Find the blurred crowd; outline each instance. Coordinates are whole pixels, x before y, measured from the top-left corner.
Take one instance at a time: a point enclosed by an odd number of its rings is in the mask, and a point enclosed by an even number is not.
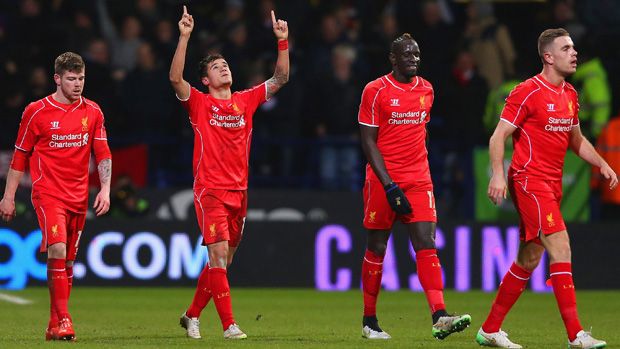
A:
[[[233,0],[211,1],[151,0],[3,0],[0,4],[0,149],[11,150],[25,104],[50,94],[55,88],[52,78],[54,57],[67,50],[81,54],[86,62],[85,96],[99,103],[105,113],[110,145],[115,148],[139,144],[148,144],[148,185],[154,187],[190,187],[193,133],[168,81],[168,70],[178,37],[177,23],[185,3],[196,22],[189,47],[184,78],[198,88],[198,61],[209,52],[222,52],[233,71],[233,90],[241,90],[262,82],[272,75],[277,48],[271,27],[270,10],[290,24],[291,80],[277,95],[262,106],[255,115],[250,180],[252,187],[298,188],[357,191],[362,186],[364,160],[358,142],[357,110],[364,85],[391,70],[387,57],[391,40],[407,31],[418,41],[422,53],[421,74],[435,86],[435,99],[429,131],[429,156],[438,200],[444,201],[444,209],[457,217],[471,217],[472,148],[486,145],[499,116],[504,98],[518,82],[541,71],[535,43],[542,29],[562,26],[570,32],[579,52],[580,66],[572,81],[580,92],[582,130],[594,142],[620,108],[616,97],[620,81],[620,2],[601,0],[566,0],[502,2],[435,0],[422,1],[402,0]]]

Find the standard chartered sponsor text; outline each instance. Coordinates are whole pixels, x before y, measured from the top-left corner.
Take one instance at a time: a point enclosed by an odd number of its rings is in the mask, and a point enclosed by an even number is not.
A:
[[[544,126],[546,131],[559,132],[568,132],[571,130],[572,126],[572,118],[559,118],[549,117],[548,120],[548,124]]]
[[[420,111],[408,111],[406,112],[392,112],[391,117],[388,121],[388,124],[395,125],[404,125],[413,124],[415,125],[423,123],[426,113],[424,110],[421,114]]]
[[[49,147],[54,148],[60,148],[81,147],[87,145],[88,141],[88,134],[87,133],[83,134],[54,134],[50,137],[53,139],[49,142]]]
[[[237,128],[245,126],[244,114],[238,115],[220,115],[212,112],[212,117],[209,121],[209,125],[227,128]]]

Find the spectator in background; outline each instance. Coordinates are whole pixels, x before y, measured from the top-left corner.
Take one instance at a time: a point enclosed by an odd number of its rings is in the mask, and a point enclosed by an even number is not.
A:
[[[436,130],[439,137],[443,139],[444,147],[443,151],[442,192],[440,198],[444,203],[438,206],[446,212],[440,212],[452,217],[465,217],[468,209],[467,202],[471,169],[472,151],[475,147],[486,144],[482,123],[482,119],[488,88],[485,79],[479,74],[472,54],[466,50],[462,50],[456,56],[450,76],[446,82],[441,97],[443,101],[441,111],[445,127]]]
[[[174,30],[175,29],[173,24],[170,20],[166,19],[162,19],[156,24],[153,42],[153,45],[156,55],[160,61],[166,62],[171,61],[172,57],[173,57],[176,46]]]
[[[132,133],[135,140],[146,141],[155,144],[159,144],[169,137],[174,137],[176,128],[174,126],[176,102],[173,95],[169,93],[169,85],[167,79],[167,72],[156,60],[152,47],[149,43],[143,43],[138,47],[137,67],[128,74],[121,87],[121,97],[124,114],[131,116],[132,125],[140,125],[140,127],[133,127]],[[171,153],[166,156],[173,156]]]
[[[600,58],[597,57],[594,52],[594,45],[586,40],[583,40],[579,46],[579,64],[575,73],[571,78],[571,82],[575,87],[579,94],[579,112],[581,128],[585,136],[590,140],[594,142],[609,119],[611,114],[611,89],[608,82],[606,70]]]
[[[620,115],[617,115],[604,127],[598,139],[596,147],[597,151],[612,168],[620,168]],[[604,178],[600,174],[597,168],[593,168],[592,181],[592,187],[600,193],[601,209],[601,219],[605,221],[620,221],[620,189],[617,188],[611,189]]]
[[[43,98],[49,94],[49,92],[52,88],[50,83],[50,79],[48,73],[44,67],[40,66],[34,66],[30,71],[30,76],[28,82],[28,93],[27,100],[38,100]]]
[[[442,10],[438,1],[425,1],[422,5],[422,24],[418,34],[416,36],[418,42],[426,57],[432,57],[432,59],[425,60],[425,64],[421,68],[426,78],[432,83],[440,87],[441,82],[448,78],[449,70],[445,68],[451,65],[451,57],[453,57],[454,46],[445,44],[457,42],[457,35],[453,26],[442,17]],[[437,90],[441,92],[441,87]]]
[[[498,22],[493,13],[493,4],[479,1],[472,1],[467,7],[467,15],[468,19],[465,28],[464,38],[480,70],[480,74],[484,77],[488,85],[492,89],[498,87],[507,76],[514,74],[514,62],[516,58],[516,54],[508,28],[503,24]]]
[[[319,151],[321,188],[330,189],[357,191],[361,186],[361,162],[358,141],[359,141],[358,128],[353,121],[357,114],[357,105],[360,99],[361,87],[353,71],[353,65],[356,59],[357,53],[351,45],[343,44],[334,47],[332,51],[331,64],[331,72],[323,78],[318,81],[315,89],[314,114],[317,118],[316,135],[322,143]]]
[[[141,36],[141,25],[138,19],[133,16],[127,16],[123,18],[121,35],[120,36],[108,12],[107,4],[107,0],[97,0],[97,9],[102,33],[112,50],[111,63],[114,71],[113,75],[116,80],[123,80],[128,72],[132,70],[136,65],[137,57],[137,51],[142,42]]]
[[[117,218],[132,218],[144,216],[148,213],[149,206],[149,202],[138,195],[137,190],[129,175],[120,175],[117,179],[115,184],[111,192],[111,203],[110,216]]]

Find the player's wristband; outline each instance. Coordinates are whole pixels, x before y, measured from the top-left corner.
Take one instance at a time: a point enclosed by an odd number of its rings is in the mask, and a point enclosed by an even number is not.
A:
[[[278,40],[278,50],[288,50],[288,40],[284,39],[286,40]]]

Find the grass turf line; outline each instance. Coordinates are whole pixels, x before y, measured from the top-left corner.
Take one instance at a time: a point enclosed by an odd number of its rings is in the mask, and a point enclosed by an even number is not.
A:
[[[24,306],[0,301],[0,348],[66,347],[75,348],[340,348],[478,348],[473,338],[490,308],[494,293],[470,292],[465,293],[447,292],[445,297],[449,312],[472,314],[472,326],[461,333],[453,334],[441,342],[431,337],[431,319],[423,293],[381,291],[378,307],[378,317],[382,328],[394,337],[388,341],[370,341],[361,339],[362,297],[359,291],[327,293],[303,289],[232,289],[235,319],[250,338],[242,341],[225,341],[222,336],[222,329],[212,302],[205,309],[201,317],[202,340],[193,340],[185,337],[185,332],[178,324],[178,319],[191,300],[194,290],[190,288],[91,288],[77,286],[72,292],[70,304],[78,342],[72,344],[59,342],[47,343],[43,339],[48,317],[48,292],[46,288],[31,288],[21,291],[5,293],[33,300],[32,304]],[[564,329],[553,294],[537,294],[525,292],[502,325],[512,340],[529,348],[563,348],[567,346]],[[587,331],[593,325],[594,337],[606,340],[609,348],[620,348],[620,333],[615,329],[620,308],[620,291],[578,291],[577,297],[581,321]]]

